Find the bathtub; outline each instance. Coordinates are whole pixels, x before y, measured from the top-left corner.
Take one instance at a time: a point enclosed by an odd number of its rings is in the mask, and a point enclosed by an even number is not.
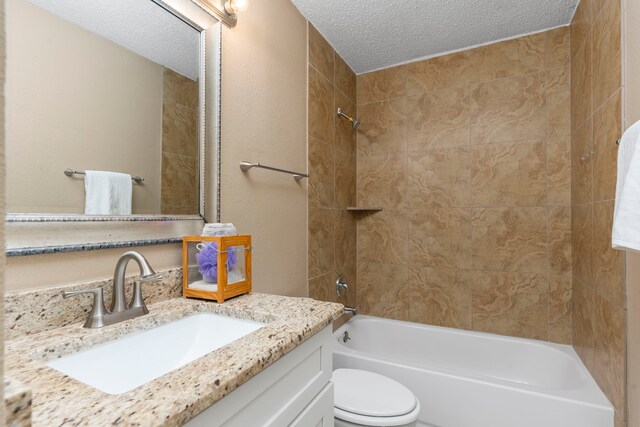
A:
[[[420,402],[422,409],[418,425],[433,427],[614,427],[614,410],[574,351],[570,346],[484,333],[472,332],[358,315],[335,331],[333,348],[334,368],[353,368],[373,371],[397,380],[412,390]],[[344,332],[349,333],[350,341],[343,343]]]

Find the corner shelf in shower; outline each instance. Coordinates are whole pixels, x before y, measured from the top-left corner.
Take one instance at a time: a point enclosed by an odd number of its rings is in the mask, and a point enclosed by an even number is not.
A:
[[[347,211],[360,212],[374,212],[381,211],[384,209],[381,207],[347,207]]]

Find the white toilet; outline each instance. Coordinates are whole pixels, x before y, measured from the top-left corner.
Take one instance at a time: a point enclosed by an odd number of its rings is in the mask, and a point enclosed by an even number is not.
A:
[[[420,404],[412,392],[405,386],[387,377],[373,372],[354,369],[337,369],[333,372],[334,394],[334,414],[336,427],[378,426],[391,427],[411,427],[416,426],[420,408]]]

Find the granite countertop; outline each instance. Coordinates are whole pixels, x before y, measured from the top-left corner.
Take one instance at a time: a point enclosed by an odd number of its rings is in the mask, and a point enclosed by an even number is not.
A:
[[[4,382],[5,420],[5,426],[16,427],[29,426],[31,423],[31,391],[23,384],[11,378],[5,377]]]
[[[70,425],[181,425],[228,394],[329,324],[342,313],[343,305],[304,298],[297,298],[260,294],[251,294],[232,299],[222,304],[179,298],[153,304],[148,315],[100,329],[84,329],[81,323],[6,341],[5,374],[29,387],[32,397],[32,425],[37,426]],[[209,312],[267,323],[264,327],[155,380],[121,395],[110,395],[82,383],[46,366],[44,362],[83,350],[136,332],[140,332],[198,312]]]

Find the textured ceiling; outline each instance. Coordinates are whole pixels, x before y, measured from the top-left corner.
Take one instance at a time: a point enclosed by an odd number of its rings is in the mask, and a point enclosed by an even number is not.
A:
[[[28,0],[32,3],[62,18],[114,42],[152,61],[165,66],[192,79],[199,75],[199,32],[150,0]]]
[[[569,24],[579,0],[414,0],[410,1],[376,0],[291,0],[302,14],[310,21],[354,70],[358,74],[422,58],[540,31]]]

